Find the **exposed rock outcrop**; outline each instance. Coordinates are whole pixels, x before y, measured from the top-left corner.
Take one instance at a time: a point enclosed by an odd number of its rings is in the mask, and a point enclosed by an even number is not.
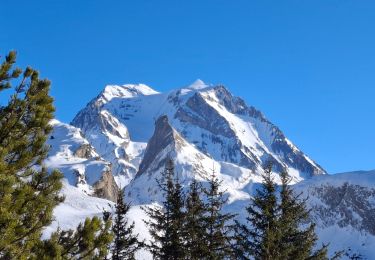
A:
[[[112,174],[110,170],[106,170],[108,171],[103,172],[101,179],[93,185],[94,191],[94,195],[98,197],[107,199],[115,202],[117,199],[118,193],[118,189],[119,189]]]
[[[150,167],[153,162],[157,156],[169,146],[171,146],[171,151],[179,148],[182,144],[182,140],[174,130],[171,126],[168,121],[168,117],[164,115],[159,117],[155,123],[155,130],[154,134],[151,138],[147,145],[145,153],[136,176],[143,174],[147,170],[151,170]],[[154,166],[155,170],[164,164],[164,160],[161,160],[157,166]]]
[[[375,236],[375,206],[373,202],[375,199],[375,188],[369,188],[351,184],[346,182],[339,186],[331,186],[327,184],[315,188],[310,194],[321,199],[324,204],[317,204],[312,207],[314,213],[314,217],[319,219],[324,225],[328,226],[336,224],[341,227],[351,226],[359,230],[365,231]]]
[[[93,148],[90,144],[83,144],[74,152],[74,156],[81,158],[89,159],[94,158],[96,153]]]

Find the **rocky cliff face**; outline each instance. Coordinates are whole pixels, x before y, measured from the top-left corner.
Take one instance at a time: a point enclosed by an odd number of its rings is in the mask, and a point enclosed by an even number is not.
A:
[[[346,173],[316,178],[297,184],[295,189],[302,190],[313,199],[310,204],[314,213],[313,216],[315,221],[319,221],[324,226],[329,226],[336,225],[340,227],[346,227],[350,226],[356,229],[370,234],[375,235],[375,170],[368,172],[358,172]]]
[[[331,242],[331,251],[342,250],[347,254],[343,259],[353,259],[348,256],[360,255],[363,257],[358,259],[372,259],[374,253],[375,237],[375,171],[370,171],[366,172],[354,172],[331,175],[319,176],[310,179],[299,183],[294,186],[296,192],[303,192],[304,196],[308,197],[308,205],[311,210],[311,218],[317,225],[317,231],[321,240],[327,242]]]
[[[93,184],[94,193],[93,194],[98,197],[107,199],[111,201],[116,202],[117,200],[119,188],[117,185],[113,176],[110,167],[107,171],[103,172],[101,177],[97,182]]]
[[[347,182],[345,182],[341,185],[336,187],[329,184],[321,185],[323,186],[314,187],[310,194],[321,199],[322,205],[313,205],[312,208],[314,212],[314,218],[318,219],[326,226],[336,224],[340,227],[352,226],[356,229],[375,235],[375,206],[373,202],[375,201],[375,188],[369,188]],[[340,215],[340,219],[336,217]]]
[[[162,158],[157,165],[152,166],[153,162],[155,162],[156,158],[169,146],[176,146],[176,139],[173,128],[169,125],[168,121],[168,117],[163,116],[156,120],[155,126],[155,130],[154,134],[151,138],[146,148],[144,156],[138,170],[138,176],[144,174],[147,170],[150,172],[158,170],[161,167],[163,167],[166,158]]]
[[[211,88],[201,90],[196,92],[182,105],[183,102],[178,102],[179,107],[174,117],[184,124],[184,128],[191,128],[191,126],[197,126],[206,131],[199,137],[192,137],[190,132],[185,129],[180,129],[186,138],[197,144],[200,150],[209,154],[215,154],[215,151],[209,151],[213,148],[208,144],[213,143],[219,144],[221,149],[220,155],[217,159],[222,160],[255,170],[258,165],[264,166],[265,162],[272,161],[279,173],[285,167],[297,170],[302,178],[323,174],[326,172],[321,167],[309,159],[286,138],[280,129],[267,120],[261,112],[250,106],[247,106],[243,100],[237,97],[232,96],[230,92],[223,86],[216,86]],[[175,100],[178,99],[179,94],[176,94]]]
[[[83,144],[79,146],[78,149],[74,151],[73,155],[80,158],[90,159],[94,157],[95,155],[98,156],[96,152],[94,151],[93,147],[89,144]]]

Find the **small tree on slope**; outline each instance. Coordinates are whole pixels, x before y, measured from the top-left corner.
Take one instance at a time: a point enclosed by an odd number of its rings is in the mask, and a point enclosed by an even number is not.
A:
[[[153,239],[152,244],[147,245],[147,246],[153,255],[155,259],[184,259],[185,257],[184,236],[185,238],[183,225],[185,216],[184,215],[184,201],[182,187],[178,179],[179,178],[174,178],[174,163],[171,159],[167,159],[163,179],[158,182],[161,189],[164,193],[165,200],[162,207],[148,207],[144,208],[145,212],[151,219],[145,223],[149,226],[149,231]]]
[[[130,208],[130,204],[124,201],[124,190],[119,190],[117,201],[115,208],[115,212],[114,221],[112,229],[114,237],[114,243],[112,249],[112,260],[131,259],[135,259],[135,252],[140,249],[141,244],[138,239],[138,235],[134,235],[134,222],[130,224],[128,223],[127,214]]]
[[[227,259],[233,257],[233,251],[231,245],[233,226],[230,223],[236,215],[233,214],[223,213],[222,209],[227,201],[223,191],[220,191],[220,187],[221,183],[215,175],[214,169],[208,183],[209,187],[204,190],[207,199],[206,212],[207,210],[206,217],[204,218],[206,229],[206,237],[205,237],[207,245],[208,253],[207,259]]]
[[[209,256],[207,241],[206,216],[207,212],[206,207],[201,197],[202,192],[202,188],[201,184],[194,179],[191,183],[189,188],[189,192],[186,199],[186,217],[184,227],[186,231],[186,235],[185,239],[186,245],[187,258],[195,260],[203,259]]]
[[[280,259],[327,259],[327,246],[325,245],[321,248],[315,251],[312,250],[315,246],[318,239],[315,233],[315,224],[311,223],[307,225],[309,218],[310,210],[307,210],[306,205],[307,199],[300,198],[302,193],[295,195],[292,189],[289,185],[290,180],[286,171],[283,171],[281,175],[281,180],[282,182],[280,194],[280,206],[279,204],[280,212],[279,224],[280,232]],[[307,227],[302,228],[303,224]]]
[[[106,259],[109,252],[108,247],[113,238],[111,230],[111,222],[110,218],[104,218],[104,220],[94,216],[92,219],[88,218],[82,223],[80,223],[76,230],[59,230],[52,234],[50,239],[41,242],[41,244],[35,251],[36,256],[35,259],[79,259],[91,260],[92,259],[97,260]]]
[[[278,238],[279,240],[277,214],[278,208],[277,203],[277,199],[275,194],[276,186],[271,176],[272,166],[270,165],[266,167],[263,177],[263,181],[261,189],[257,189],[256,194],[252,199],[250,206],[246,209],[248,214],[246,218],[251,227],[237,222],[236,233],[236,237],[237,241],[236,246],[236,254],[239,259],[260,259],[275,260],[280,259],[279,257]]]

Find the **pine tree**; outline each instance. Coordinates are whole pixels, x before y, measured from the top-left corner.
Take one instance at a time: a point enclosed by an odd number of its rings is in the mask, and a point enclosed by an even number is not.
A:
[[[202,185],[194,179],[191,183],[189,188],[189,192],[186,199],[186,213],[185,222],[186,238],[185,236],[187,257],[189,259],[203,259],[209,255],[208,250],[206,236],[207,238],[206,219],[206,206],[201,197],[202,189]]]
[[[165,200],[162,207],[147,207],[144,209],[146,213],[151,219],[145,223],[149,226],[149,231],[153,239],[152,244],[148,245],[147,246],[156,259],[184,259],[185,257],[184,236],[185,238],[183,226],[185,217],[184,208],[184,197],[182,187],[177,177],[174,177],[174,163],[172,159],[168,158],[166,163],[163,180],[158,181],[159,186],[164,193]]]
[[[53,233],[50,239],[40,242],[40,245],[35,250],[36,259],[77,259],[83,259],[87,260],[96,259],[106,259],[109,252],[108,247],[114,237],[111,231],[111,219],[107,218],[101,219],[97,217],[92,218],[87,218],[84,223],[80,223],[76,230],[59,230]]]
[[[233,256],[233,252],[231,244],[232,236],[233,226],[230,222],[232,221],[235,216],[234,214],[223,213],[222,209],[228,199],[225,197],[224,192],[220,190],[221,181],[215,176],[214,169],[208,183],[209,187],[203,190],[206,196],[207,202],[206,208],[207,212],[206,217],[204,218],[206,229],[206,237],[205,237],[207,245],[208,253],[207,259],[227,259]]]
[[[14,90],[7,105],[0,107],[0,232],[1,236],[0,243],[0,258],[9,259],[25,259],[33,256],[33,249],[40,241],[42,229],[51,223],[53,208],[62,201],[59,192],[62,186],[61,181],[62,175],[55,171],[48,173],[42,163],[47,154],[46,139],[51,130],[49,122],[53,117],[53,99],[49,96],[50,82],[39,78],[38,72],[28,67],[23,71],[17,68],[13,68],[16,61],[16,52],[10,52],[0,66],[0,91],[9,90]],[[11,86],[13,82],[17,82],[15,86]]]
[[[314,229],[315,225],[312,223],[308,224],[310,211],[306,210],[306,199],[301,199],[301,194],[295,195],[289,185],[289,180],[287,172],[282,172],[281,177],[282,184],[279,190],[271,176],[272,166],[271,164],[266,167],[261,188],[257,190],[255,195],[247,209],[248,214],[247,219],[249,226],[237,222],[236,235],[236,250],[237,258],[242,259],[268,259],[272,260],[297,259],[327,259],[327,245],[313,252],[317,239]],[[339,252],[334,258],[340,255]],[[279,200],[277,195],[280,195]]]
[[[38,72],[29,67],[24,70],[13,68],[16,61],[16,52],[10,52],[0,66],[0,92],[6,90],[13,90],[14,94],[10,96],[8,104],[0,107],[0,250],[0,259],[72,259],[78,255],[77,259],[102,259],[106,256],[108,245],[111,241],[110,223],[108,219],[103,222],[98,218],[86,219],[85,223],[80,225],[76,231],[57,231],[48,240],[41,240],[42,231],[53,221],[53,209],[64,200],[59,194],[62,187],[61,179],[63,175],[56,171],[48,172],[43,163],[49,148],[45,143],[52,129],[49,123],[54,114],[53,99],[49,96],[50,82],[46,79],[40,79]],[[12,86],[13,81],[16,85]]]
[[[112,260],[130,259],[128,260],[135,259],[135,252],[140,249],[141,244],[138,239],[138,235],[134,235],[134,222],[129,224],[128,220],[126,216],[130,208],[130,204],[124,201],[124,191],[120,189],[118,193],[118,196],[115,208],[115,213],[113,226],[112,228],[114,236],[114,243],[112,249]]]
[[[310,211],[306,207],[306,199],[301,198],[302,193],[295,195],[289,184],[290,180],[287,171],[283,171],[281,175],[281,182],[282,180],[280,195],[280,212],[279,225],[281,237],[280,245],[279,247],[281,255],[281,259],[327,259],[327,245],[322,245],[324,246],[313,253],[313,249],[315,246],[318,239],[315,233],[315,224],[313,223],[308,224]],[[305,224],[306,228],[302,228]]]
[[[278,233],[278,211],[277,198],[275,193],[276,189],[276,185],[271,177],[272,165],[267,165],[263,177],[263,181],[261,189],[257,189],[255,195],[251,200],[251,204],[246,209],[248,214],[246,219],[250,226],[237,222],[236,233],[237,242],[236,247],[236,254],[238,259],[261,259],[274,260],[281,259],[279,254],[278,247],[279,234]]]

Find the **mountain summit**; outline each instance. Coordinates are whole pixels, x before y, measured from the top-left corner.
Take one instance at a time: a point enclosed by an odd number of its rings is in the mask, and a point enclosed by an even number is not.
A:
[[[233,96],[223,85],[209,85],[200,80],[196,80],[192,85],[165,93],[160,93],[143,84],[134,85],[130,84],[120,86],[114,85],[106,86],[103,92],[89,103],[72,121],[72,125],[81,129],[85,137],[94,147],[101,157],[113,164],[114,174],[119,185],[126,186],[135,176],[148,170],[140,167],[146,165],[143,161],[146,149],[160,150],[160,147],[151,147],[152,143],[147,144],[157,130],[155,126],[160,117],[168,117],[168,123],[175,132],[198,153],[209,158],[220,166],[216,169],[220,172],[223,164],[230,164],[234,167],[247,169],[255,173],[259,172],[267,161],[273,161],[276,174],[285,168],[289,170],[295,182],[316,175],[325,174],[325,170],[308,157],[287,139],[279,128],[273,124],[259,111],[253,107],[248,105],[240,98]],[[186,169],[193,165],[184,164]],[[196,165],[197,161],[188,163]],[[180,153],[176,151],[176,158]]]

